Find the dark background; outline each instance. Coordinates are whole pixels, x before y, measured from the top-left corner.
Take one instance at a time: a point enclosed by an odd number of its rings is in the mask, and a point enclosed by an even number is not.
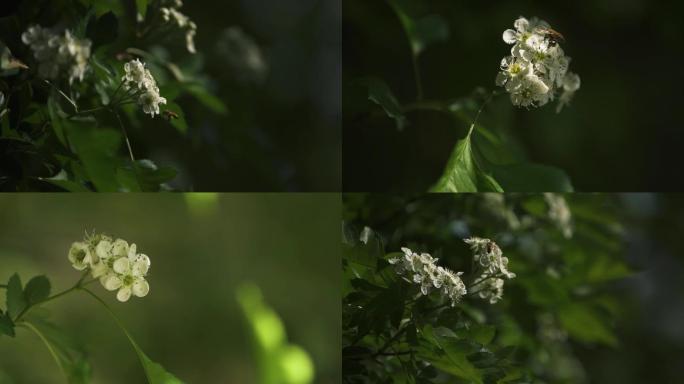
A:
[[[567,171],[577,191],[681,191],[683,186],[679,173],[680,153],[684,138],[680,108],[684,93],[682,76],[677,76],[683,56],[682,2],[669,1],[627,0],[605,0],[570,2],[526,1],[485,2],[432,0],[423,2],[426,14],[437,14],[446,19],[451,31],[449,41],[434,44],[423,53],[420,62],[426,99],[451,99],[469,95],[476,87],[495,88],[494,80],[501,59],[511,48],[502,41],[502,34],[518,16],[540,17],[565,36],[564,50],[572,59],[570,70],[580,74],[582,84],[571,106],[557,115],[552,105],[529,111],[512,107],[506,96],[499,96],[485,112],[483,118],[494,118],[517,139],[531,161],[558,167]],[[467,127],[435,114],[413,113],[408,115],[411,125],[401,133],[397,131],[392,120],[383,117],[366,119],[346,113],[353,97],[364,97],[349,90],[350,81],[361,76],[376,76],[385,80],[403,104],[416,98],[409,46],[397,18],[384,0],[345,0],[343,7],[343,82],[344,86],[343,171],[344,189],[350,191],[425,191],[437,180],[456,141],[465,136]]]

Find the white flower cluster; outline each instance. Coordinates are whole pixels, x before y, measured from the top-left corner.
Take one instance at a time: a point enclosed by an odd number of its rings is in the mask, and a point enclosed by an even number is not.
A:
[[[512,44],[511,55],[503,58],[500,67],[501,71],[496,78],[496,84],[503,87],[510,95],[511,101],[515,106],[526,107],[540,107],[553,100],[559,92],[557,112],[570,102],[574,94],[580,88],[580,79],[578,75],[568,71],[570,59],[558,44],[558,39],[562,38],[559,34],[551,29],[547,22],[534,18],[528,20],[521,16],[514,23],[515,30],[509,29],[503,32],[503,40],[508,44]]]
[[[150,72],[141,61],[135,59],[126,63],[124,66],[125,75],[122,79],[124,88],[128,90],[132,89],[137,92],[133,94],[138,97],[138,104],[142,106],[144,113],[149,113],[153,118],[155,114],[160,114],[159,104],[166,104],[167,100],[159,95],[159,89],[154,78]]]
[[[508,270],[508,258],[503,256],[502,252],[496,243],[489,239],[474,237],[463,239],[470,246],[473,253],[474,260],[478,268],[482,272],[480,278],[471,286],[471,290],[475,285],[482,285],[477,291],[479,298],[488,299],[492,305],[502,298],[504,281],[502,278],[511,279],[517,276]]]
[[[28,28],[22,35],[22,39],[23,43],[29,45],[38,64],[38,75],[47,79],[57,79],[63,72],[68,72],[68,77],[70,85],[76,78],[81,82],[88,68],[88,62],[91,52],[91,41],[87,39],[81,39],[74,37],[68,29],[61,32],[35,25]]]
[[[549,208],[548,213],[549,218],[559,229],[565,238],[571,238],[573,234],[572,214],[565,199],[562,195],[551,193],[545,193],[544,198]]]
[[[172,0],[167,2],[168,7],[161,7],[160,10],[163,20],[177,27],[181,30],[185,32],[186,43],[186,47],[189,52],[194,54],[196,51],[194,41],[194,37],[196,33],[197,26],[189,17],[178,10],[183,4],[181,0]]]
[[[125,240],[119,239],[114,240],[106,235],[92,235],[86,237],[84,241],[73,243],[67,256],[74,268],[80,271],[90,270],[93,278],[98,279],[104,288],[111,291],[118,290],[116,297],[120,302],[127,302],[131,296],[144,297],[149,293],[149,284],[145,279],[150,267],[150,260],[148,256],[137,253],[137,248],[135,244],[128,244]]]
[[[426,253],[418,254],[407,248],[401,248],[404,253],[403,257],[399,257],[390,259],[389,263],[394,265],[398,274],[406,276],[409,276],[409,280],[421,286],[421,294],[428,295],[433,288],[441,291],[443,295],[447,296],[453,306],[459,301],[461,297],[467,294],[466,286],[461,279],[462,272],[455,273],[445,268],[436,265],[437,259]]]

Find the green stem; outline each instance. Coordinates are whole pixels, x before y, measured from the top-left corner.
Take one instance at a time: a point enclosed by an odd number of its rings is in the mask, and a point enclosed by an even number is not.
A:
[[[51,355],[65,376],[68,377],[65,369],[57,353],[54,349],[51,344],[39,329],[29,322],[24,320],[19,326],[24,326],[34,332],[43,342],[45,344]]]
[[[135,166],[135,160],[130,142],[127,132],[119,115],[113,108],[110,108],[110,110],[116,117],[119,124],[121,130],[124,136],[127,146],[130,158],[132,162],[133,166]]]
[[[14,320],[15,323],[19,321],[25,314],[29,312],[33,307],[47,303],[65,295],[97,280],[95,279],[90,281],[84,284],[83,282],[89,273],[86,271],[81,277],[75,285],[70,288],[58,293],[38,302],[29,305],[24,308],[17,316]]]
[[[101,298],[91,291],[86,288],[81,288],[82,291],[88,294],[101,304],[113,318],[118,326],[124,333],[133,347],[141,362],[141,364],[148,358],[142,354],[141,350],[130,334],[126,328],[123,323],[108,305]],[[147,369],[144,369],[148,382],[152,383],[152,381],[148,374]]]
[[[0,288],[2,288],[7,289],[7,285],[4,284],[0,284]]]

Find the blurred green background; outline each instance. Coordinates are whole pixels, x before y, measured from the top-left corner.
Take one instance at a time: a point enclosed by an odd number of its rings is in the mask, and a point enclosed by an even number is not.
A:
[[[502,41],[502,34],[520,16],[543,18],[566,37],[562,47],[572,59],[570,69],[581,76],[582,85],[570,107],[556,115],[553,105],[529,111],[512,107],[506,96],[500,96],[484,111],[482,124],[495,124],[512,135],[531,161],[561,168],[569,174],[576,191],[681,191],[683,178],[672,177],[681,161],[679,155],[684,139],[680,109],[684,80],[677,75],[684,52],[681,18],[684,3],[675,1],[605,0],[564,2],[533,0],[487,2],[479,1],[417,0],[420,15],[440,15],[446,20],[450,31],[449,39],[429,46],[419,59],[426,99],[448,100],[470,95],[476,87],[495,88],[494,80],[502,57],[509,54],[510,47]],[[375,76],[385,80],[401,103],[415,101],[416,93],[409,45],[399,22],[385,0],[345,0],[343,4],[343,110],[343,184],[346,191],[425,191],[440,177],[456,140],[465,137],[467,126],[435,113],[409,113],[410,125],[402,132],[397,131],[392,120],[384,117],[370,119],[348,114],[348,104],[364,98],[349,87],[351,81],[362,76]]]
[[[541,235],[543,241],[529,240],[554,228],[549,224],[527,231],[517,232],[507,229],[506,216],[496,215],[494,208],[485,208],[485,194],[440,194],[422,195],[348,194],[344,196],[344,219],[357,228],[368,226],[383,236],[386,251],[393,251],[402,246],[422,244],[444,264],[460,271],[468,267],[463,260],[453,256],[468,250],[460,238],[479,235],[496,238],[510,258],[513,272],[518,266],[516,260],[538,260],[538,266],[553,265],[565,274],[583,264],[582,255],[586,255],[584,263],[599,263],[608,248],[613,248],[615,256],[626,263],[633,272],[626,277],[603,285],[598,292],[614,301],[615,317],[609,326],[614,332],[617,342],[613,347],[571,339],[556,351],[539,349],[542,365],[526,367],[550,375],[537,378],[545,383],[630,383],[682,383],[681,364],[684,358],[684,247],[682,240],[684,229],[684,194],[625,193],[621,194],[565,194],[574,220],[576,233],[572,239],[562,240],[559,232],[555,237]],[[531,331],[535,343],[544,343],[543,337],[534,332],[534,299],[523,287],[524,277],[522,272],[518,279],[506,283],[504,302],[510,301],[498,326],[509,327],[503,322],[507,315],[521,320],[520,327],[508,329],[513,335]],[[579,282],[572,294],[576,303],[581,303],[592,290],[590,281]],[[567,262],[558,263],[556,252],[574,250]],[[541,195],[507,194],[506,200],[530,199]],[[562,285],[548,286],[548,296],[553,297]],[[543,278],[549,271],[540,269],[536,275]],[[570,358],[557,359],[558,350]]]
[[[152,289],[147,297],[120,303],[99,285],[93,287],[95,292],[112,306],[146,353],[172,373],[188,383],[257,383],[257,368],[247,325],[236,302],[236,287],[251,281],[260,287],[265,301],[283,320],[289,341],[304,348],[312,358],[316,372],[316,383],[338,383],[341,377],[340,364],[339,252],[340,195],[324,194],[200,194],[184,195],[140,194],[125,196],[120,194],[70,195],[0,194],[0,281],[5,282],[16,271],[25,283],[32,275],[45,274],[51,279],[54,293],[71,287],[81,275],[71,267],[66,255],[71,243],[82,238],[85,230],[96,230],[137,243],[139,251],[150,256],[152,264],[148,280]],[[51,312],[51,319],[85,346],[94,372],[94,383],[145,383],[145,376],[134,352],[123,334],[101,306],[85,294],[76,292],[45,305]],[[59,383],[63,381],[57,366],[40,340],[27,330],[18,329],[17,338],[0,337],[0,383]]]

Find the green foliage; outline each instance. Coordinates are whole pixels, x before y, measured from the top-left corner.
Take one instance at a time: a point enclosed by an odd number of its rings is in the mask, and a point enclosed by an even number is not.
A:
[[[313,382],[314,374],[313,364],[308,354],[301,348],[287,342],[283,323],[276,313],[264,303],[259,289],[252,285],[245,285],[238,289],[237,298],[251,331],[255,351],[258,357],[259,367],[259,383],[264,384],[307,384]]]
[[[16,318],[26,307],[27,303],[22,286],[21,280],[18,274],[14,273],[10,278],[7,285],[6,296],[6,310],[8,315],[12,318]]]
[[[455,195],[432,195],[389,199],[383,195],[345,195],[345,221],[343,232],[343,375],[345,383],[438,383],[442,382],[475,383],[583,382],[581,364],[573,352],[574,347],[614,348],[620,343],[614,328],[621,303],[618,292],[610,283],[630,275],[631,270],[622,259],[619,208],[608,196],[565,196],[572,219],[564,224],[550,215],[551,207],[541,195],[459,194]],[[501,247],[516,278],[507,280],[502,300],[494,304],[469,294],[453,307],[436,292],[423,296],[416,285],[398,275],[387,260],[403,254],[395,252],[405,245],[418,252],[429,252],[440,259],[439,264],[456,271],[465,271],[464,282],[473,281],[469,274],[473,269],[471,251],[461,239],[470,235],[494,239]],[[570,364],[576,368],[555,370],[556,364]]]
[[[45,276],[41,275],[42,276],[37,276],[31,279],[26,285],[24,292],[28,305],[36,304],[48,298],[50,294],[51,286],[49,279]]]

